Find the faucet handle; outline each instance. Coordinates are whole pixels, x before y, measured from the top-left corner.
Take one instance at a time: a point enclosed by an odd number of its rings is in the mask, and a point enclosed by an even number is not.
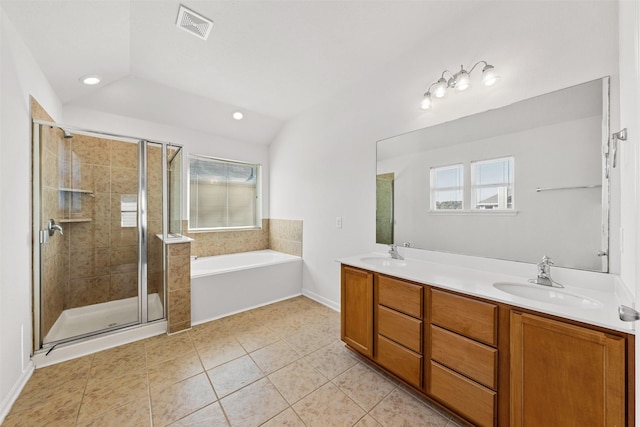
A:
[[[545,255],[544,255],[542,259],[541,264],[545,265],[549,265],[553,266],[554,264],[553,260],[549,257]]]

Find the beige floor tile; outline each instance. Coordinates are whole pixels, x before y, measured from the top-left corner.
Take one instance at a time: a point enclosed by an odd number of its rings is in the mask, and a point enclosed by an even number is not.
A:
[[[277,341],[277,342],[251,353],[250,355],[255,362],[266,375],[277,370],[300,358],[300,355],[284,341]]]
[[[427,427],[445,427],[449,420],[425,403],[420,401],[401,389],[398,388],[392,392],[369,413],[373,418],[385,427],[413,427],[418,425]]]
[[[201,409],[186,417],[181,419],[170,425],[172,427],[228,427],[229,425],[219,403],[215,402]]]
[[[216,400],[213,390],[206,375],[203,373],[174,384],[163,390],[157,393],[154,392],[151,397],[151,401],[154,427],[167,425],[180,419],[212,403]]]
[[[37,406],[33,409],[9,414],[1,425],[4,427],[23,427],[27,426],[32,427],[41,426],[70,427],[74,426],[78,412],[79,404],[74,404],[63,406],[58,406],[54,403]]]
[[[369,415],[367,415],[361,419],[354,427],[383,427],[378,422]]]
[[[138,373],[111,378],[107,377],[94,379],[89,379],[81,405],[78,420],[83,421],[87,419],[93,418],[102,413],[115,407],[122,406],[132,401],[141,399],[148,396],[147,373],[143,371]]]
[[[287,408],[288,404],[282,397],[268,379],[264,378],[224,398],[220,402],[226,413],[232,427],[255,427],[265,422]]]
[[[248,353],[252,352],[280,340],[280,336],[266,326],[259,322],[258,326],[253,326],[247,329],[235,333],[235,337]]]
[[[396,388],[395,384],[381,376],[369,368],[358,362],[356,365],[334,379],[333,383],[366,411],[370,411],[375,406],[384,398]]]
[[[78,427],[106,427],[135,426],[140,427],[147,426],[151,426],[151,411],[148,397],[134,401],[128,404],[108,410],[97,417],[88,419],[77,424]]]
[[[204,371],[202,364],[196,352],[192,352],[185,355],[182,355],[170,360],[152,365],[148,367],[148,377],[151,393],[155,393],[164,389],[173,384],[196,375]]]
[[[243,387],[251,383],[256,381],[264,376],[262,372],[249,356],[244,356],[233,360],[210,370],[207,373],[213,385],[215,391],[219,398],[223,397],[238,390]]]
[[[69,381],[82,379],[86,380],[89,376],[92,362],[94,355],[90,355],[46,367],[37,369],[35,371],[23,389],[22,394],[26,395],[36,391],[51,390],[58,391],[61,384]]]
[[[147,339],[145,343],[147,365],[151,365],[169,360],[189,353],[195,351],[195,349],[188,332],[184,332],[173,335],[162,335]]]
[[[327,382],[327,378],[325,377],[310,364],[302,359],[299,359],[291,364],[269,375],[269,378],[286,400],[291,404],[295,403]]]
[[[92,363],[90,377],[94,378],[115,377],[137,372],[144,370],[146,366],[145,347],[142,341],[133,343],[103,351],[96,353]]]
[[[288,408],[267,422],[260,427],[306,427],[305,425],[295,412],[290,408]]]
[[[365,412],[354,402],[330,382],[318,389],[294,405],[293,408],[300,417],[307,427],[343,426],[352,426],[365,415]]]
[[[336,340],[330,344],[306,356],[305,359],[308,361],[325,376],[329,379],[332,379],[346,371],[357,363],[357,359],[344,347],[344,343]]]
[[[336,338],[307,327],[290,336],[285,337],[284,340],[290,345],[299,353],[303,355],[309,354],[333,342]]]
[[[223,364],[247,354],[243,347],[232,337],[228,337],[211,344],[196,344],[197,352],[204,366],[207,370]]]
[[[86,379],[76,379],[61,384],[54,388],[48,386],[39,390],[32,387],[30,387],[28,392],[23,392],[13,405],[10,414],[16,414],[25,411],[29,412],[44,407],[54,408],[73,407],[77,410],[83,397],[83,394],[87,381]]]

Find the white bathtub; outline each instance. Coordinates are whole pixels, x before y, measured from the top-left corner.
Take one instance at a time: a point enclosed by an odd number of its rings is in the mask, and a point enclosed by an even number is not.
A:
[[[199,258],[191,262],[191,316],[193,325],[209,321],[299,295],[302,291],[302,258],[270,250],[258,251]]]

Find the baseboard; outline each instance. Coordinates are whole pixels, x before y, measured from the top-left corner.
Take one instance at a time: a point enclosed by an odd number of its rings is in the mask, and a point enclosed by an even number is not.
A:
[[[25,385],[32,375],[35,369],[33,362],[29,361],[26,368],[23,372],[6,397],[2,401],[0,404],[0,424],[2,424],[9,413],[12,406],[15,402],[19,396]]]
[[[340,311],[340,305],[337,303],[324,297],[306,289],[302,289],[302,295],[311,299],[332,309],[338,312]]]

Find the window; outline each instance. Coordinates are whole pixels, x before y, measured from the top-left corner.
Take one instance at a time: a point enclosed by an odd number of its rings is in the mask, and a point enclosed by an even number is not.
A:
[[[501,210],[514,209],[514,157],[507,157],[489,160],[471,162],[472,187],[471,192],[472,201],[471,205],[473,210]]]
[[[131,194],[122,194],[120,203],[121,215],[121,228],[130,227],[137,227],[137,195]]]
[[[463,204],[464,175],[462,164],[441,167],[431,168],[430,172],[431,192],[431,210],[463,210]]]
[[[208,157],[191,155],[189,159],[189,230],[204,230],[238,228],[257,228],[261,226],[260,198],[260,165],[212,158]]]

